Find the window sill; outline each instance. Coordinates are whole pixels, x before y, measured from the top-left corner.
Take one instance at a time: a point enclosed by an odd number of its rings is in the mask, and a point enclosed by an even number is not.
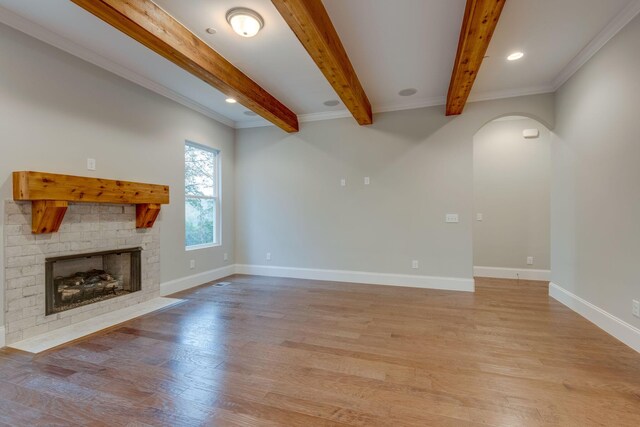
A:
[[[219,247],[222,245],[219,243],[213,243],[211,244],[207,244],[197,245],[185,247],[185,251],[192,251],[196,250],[210,248]]]

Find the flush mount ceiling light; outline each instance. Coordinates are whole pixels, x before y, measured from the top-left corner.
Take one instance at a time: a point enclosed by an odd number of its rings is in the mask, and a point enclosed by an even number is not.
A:
[[[206,28],[205,32],[206,30],[207,33],[212,35],[216,34],[217,31],[213,28],[211,27],[207,28]]]
[[[403,96],[411,96],[417,93],[417,89],[413,88],[406,88],[408,89],[404,89],[398,92],[398,95]]]
[[[233,8],[228,11],[226,15],[227,22],[238,35],[245,37],[253,37],[264,27],[264,19],[256,12],[247,8]]]
[[[338,100],[329,100],[322,103],[326,106],[327,106],[331,107],[336,106],[340,103],[339,102]]]
[[[226,102],[232,104],[238,103],[236,102],[238,101],[233,98],[229,97],[225,99]]]
[[[522,58],[524,55],[524,53],[522,52],[515,52],[507,56],[507,60],[512,61],[518,60]]]

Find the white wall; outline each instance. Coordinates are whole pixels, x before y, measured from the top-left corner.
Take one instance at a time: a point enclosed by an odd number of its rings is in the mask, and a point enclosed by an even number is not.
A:
[[[473,221],[474,238],[473,245],[475,266],[495,267],[517,269],[534,269],[549,270],[550,248],[550,131],[538,122],[527,118],[507,118],[488,123],[474,136],[474,211],[483,215],[482,221]],[[540,135],[537,139],[524,139],[523,129],[539,129]],[[534,256],[534,265],[527,265],[527,256]]]
[[[11,172],[15,170],[32,170],[165,184],[171,187],[171,204],[162,208],[159,223],[161,230],[161,281],[165,282],[223,265],[223,252],[229,252],[229,264],[233,264],[234,242],[234,130],[167,99],[0,24],[0,56],[3,60],[0,75],[0,202],[12,197]],[[183,144],[186,139],[220,149],[222,153],[223,211],[223,247],[189,252],[184,251]],[[4,246],[0,244],[0,284],[4,279]],[[88,156],[97,159],[96,172],[85,170]],[[189,259],[197,259],[197,269],[189,270]],[[4,307],[3,295],[0,291],[0,307]],[[4,239],[0,220],[0,239]],[[4,323],[0,314],[0,326]]]
[[[531,115],[548,124],[553,124],[553,95],[540,95],[469,104],[462,116],[444,117],[443,106],[375,115],[373,126],[360,127],[350,118],[302,124],[300,133],[287,135],[273,127],[237,130],[236,149],[236,260],[242,264],[265,265],[465,278],[472,278],[473,152],[473,136],[484,124],[497,117],[512,114]],[[445,213],[459,213],[460,224],[445,224]],[[410,267],[413,259],[420,261],[420,268],[415,270]],[[347,178],[347,187],[340,187],[340,178]],[[370,177],[371,185],[363,185],[364,176]],[[264,259],[267,252],[272,254],[271,262]]]
[[[551,253],[552,281],[557,285],[639,329],[640,319],[632,316],[632,299],[640,299],[640,137],[638,132],[640,89],[640,15],[613,38],[557,92],[557,125],[554,131],[557,136],[552,143],[552,236]]]

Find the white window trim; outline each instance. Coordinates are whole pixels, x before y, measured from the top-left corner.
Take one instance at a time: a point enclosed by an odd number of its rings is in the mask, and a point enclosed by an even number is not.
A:
[[[188,246],[185,246],[185,250],[188,251],[193,251],[203,249],[212,248],[221,246],[221,244],[219,243],[212,243],[208,244],[204,244]]]
[[[188,195],[185,190],[183,208],[188,198],[199,199],[215,200],[216,222],[215,226],[216,234],[214,237],[215,242],[189,246],[186,245],[186,235],[185,238],[185,251],[191,251],[222,246],[222,212],[221,207],[222,191],[221,178],[222,174],[221,155],[221,151],[222,150],[186,140],[184,145],[192,146],[198,149],[215,153],[216,169],[216,185],[217,195],[209,197],[210,196]]]

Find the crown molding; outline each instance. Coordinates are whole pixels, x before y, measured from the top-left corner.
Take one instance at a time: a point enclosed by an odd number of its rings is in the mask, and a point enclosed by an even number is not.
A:
[[[335,119],[352,117],[350,112],[344,108],[340,110],[314,113],[302,114],[297,116],[299,123],[319,121]],[[240,121],[236,122],[236,129],[241,129],[261,127],[269,127],[274,125],[262,119],[255,119],[248,121]]]
[[[374,113],[379,113],[388,112],[399,111],[423,108],[437,106],[441,105],[445,105],[446,101],[446,96],[435,96],[437,97],[432,97],[416,100],[412,102],[392,103],[384,104],[377,106],[373,108]]]
[[[0,22],[52,46],[119,76],[202,114],[225,125],[234,128],[236,123],[232,120],[162,85],[112,61],[27,19],[5,8],[0,7]]]
[[[543,85],[534,87],[519,89],[485,92],[471,96],[469,102],[475,102],[508,98],[531,95],[549,93],[554,91],[550,85]],[[438,96],[410,102],[391,104],[384,104],[373,109],[374,114],[416,109],[445,105],[446,101],[446,97],[442,96]],[[300,123],[351,117],[350,111],[344,110],[297,115]],[[236,122],[236,129],[241,129],[261,127],[269,127],[274,125],[263,120],[252,120],[250,121],[242,121]]]
[[[630,22],[640,11],[640,0],[633,0],[623,9],[580,51],[555,78],[552,83],[553,91],[557,90],[587,62],[591,58],[610,40]]]
[[[468,101],[470,103],[482,101],[493,100],[516,97],[540,94],[549,93],[554,91],[551,85],[541,85],[531,87],[474,93],[471,94]],[[382,105],[374,108],[374,113],[378,113],[398,111],[431,107],[436,106],[441,106],[446,104],[446,96],[437,96],[419,100],[413,102]]]
[[[543,84],[545,85],[534,86],[526,88],[511,89],[482,92],[470,95],[468,102],[470,103],[493,100],[512,98],[516,97],[542,94],[555,92],[552,86],[548,84]]]
[[[325,112],[311,113],[298,115],[298,122],[310,122],[326,120],[352,117],[351,113],[345,109],[344,110],[330,111]]]

